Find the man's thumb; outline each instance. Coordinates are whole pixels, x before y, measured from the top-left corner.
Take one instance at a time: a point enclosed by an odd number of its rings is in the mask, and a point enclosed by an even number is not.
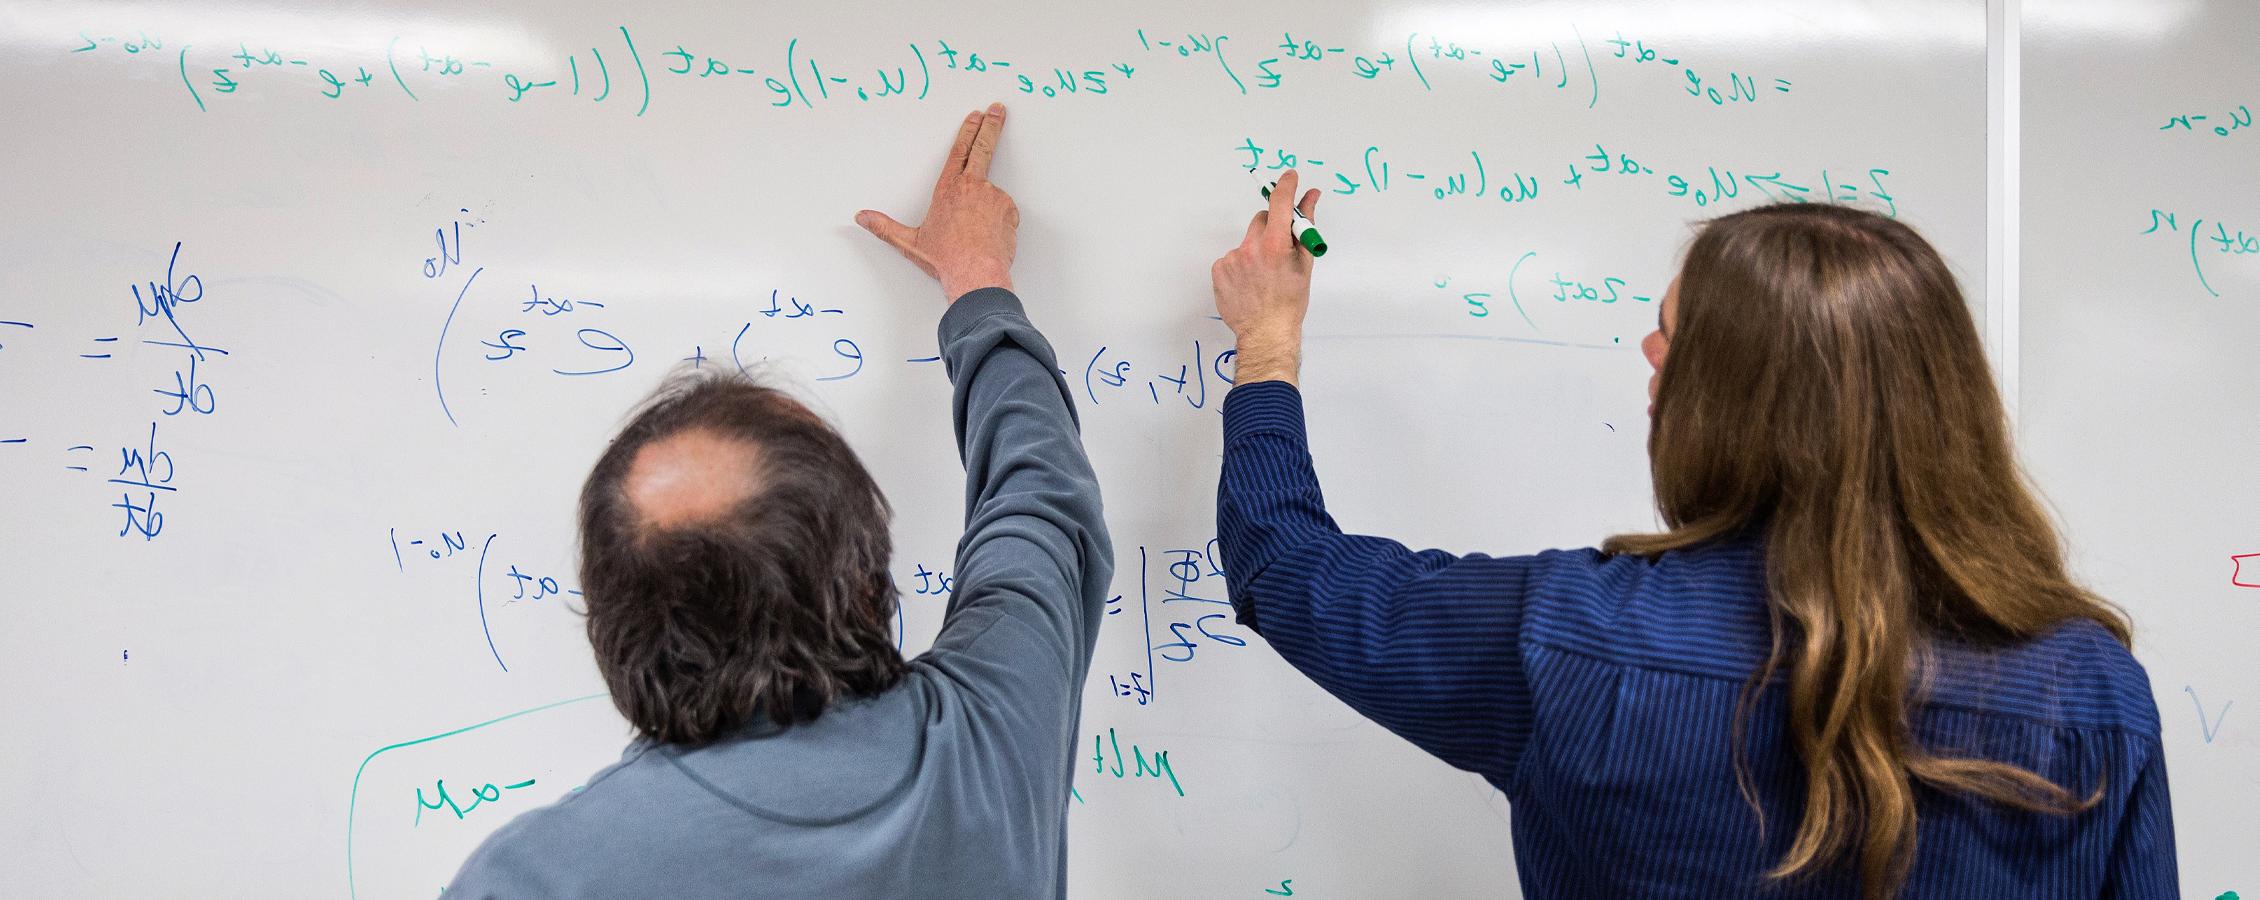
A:
[[[885,214],[874,210],[861,210],[855,217],[855,222],[883,241],[899,249],[906,250],[912,230]]]

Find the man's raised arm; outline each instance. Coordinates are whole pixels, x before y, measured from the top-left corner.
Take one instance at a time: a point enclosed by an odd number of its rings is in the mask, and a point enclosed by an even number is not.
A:
[[[1063,728],[1071,741],[1077,724],[1071,714],[1088,667],[1112,570],[1112,551],[1101,513],[1097,481],[1082,446],[1070,394],[1048,343],[1028,319],[1009,281],[1019,214],[1010,197],[986,178],[1005,116],[1000,104],[967,116],[942,170],[924,223],[912,229],[877,211],[859,212],[857,221],[937,279],[952,304],[938,327],[943,361],[954,386],[953,419],[967,478],[966,528],[958,551],[956,585],[936,648],[959,677],[997,693],[982,699],[1001,703],[1013,717],[1031,716]]]

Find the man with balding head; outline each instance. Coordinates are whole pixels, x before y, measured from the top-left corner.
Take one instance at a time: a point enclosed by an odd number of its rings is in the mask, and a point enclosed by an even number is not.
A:
[[[1066,825],[1081,694],[1113,564],[1095,481],[1053,353],[1010,289],[1017,209],[986,177],[1004,116],[999,105],[965,119],[919,228],[867,210],[856,220],[934,277],[951,303],[938,325],[967,483],[967,515],[948,612],[931,651],[905,662],[893,643],[888,502],[841,435],[791,397],[733,374],[676,379],[648,401],[600,458],[581,498],[582,575],[591,644],[616,705],[639,733],[620,759],[556,804],[521,815],[490,837],[465,863],[447,898],[664,898],[1063,897]]]

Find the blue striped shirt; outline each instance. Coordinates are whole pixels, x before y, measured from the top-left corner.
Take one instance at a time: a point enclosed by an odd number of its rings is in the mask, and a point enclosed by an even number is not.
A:
[[[1840,867],[1813,878],[1773,885],[1762,875],[1787,851],[1802,803],[1803,781],[1777,685],[1759,693],[1744,737],[1747,765],[1764,811],[1764,825],[1738,791],[1731,742],[1737,700],[1772,646],[1762,545],[1728,542],[1646,558],[1572,549],[1508,558],[1411,550],[1391,540],[1343,534],[1326,511],[1309,453],[1300,392],[1284,382],[1237,385],[1226,398],[1218,529],[1237,614],[1293,665],[1362,714],[1453,766],[1480,774],[1509,798],[1515,859],[1525,895],[1532,898],[1856,897],[1859,876]],[[1938,645],[1927,695],[1912,716],[1916,737],[1932,752],[2013,762],[2084,796],[2100,789],[2100,803],[2075,816],[2041,815],[1918,786],[1919,833],[1906,898],[2172,898],[2178,891],[2171,812],[2155,702],[2142,667],[2101,627],[2083,620],[2006,650]]]

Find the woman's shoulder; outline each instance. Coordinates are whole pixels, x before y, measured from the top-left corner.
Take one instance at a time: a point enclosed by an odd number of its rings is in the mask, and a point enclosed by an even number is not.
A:
[[[2161,726],[2148,674],[2129,648],[2100,623],[2086,619],[2066,620],[2031,638],[2004,646],[1981,646],[1949,640],[1937,642],[1930,702],[2023,717],[2040,723],[2064,727],[2132,731],[2155,737]]]
[[[1524,637],[1535,644],[1643,667],[1743,679],[1771,648],[1763,547],[1751,541],[1719,541],[1649,557],[1607,554],[1595,549],[1557,550],[1522,558],[1530,577]],[[1925,702],[2050,727],[2124,731],[2155,738],[2161,727],[2147,672],[2131,651],[2099,622],[2075,618],[2011,644],[1977,644],[1942,638],[1932,643]]]
[[[1746,543],[1721,542],[1649,556],[1610,554],[1592,548],[1550,551],[1527,558],[1532,565],[1526,600],[1524,634],[1525,642],[1643,668],[1737,680],[1746,679],[1770,646],[1763,552]]]
[[[1749,540],[1718,540],[1648,556],[1626,553],[1611,553],[1595,547],[1549,550],[1521,559],[1534,566],[1538,578],[1575,582],[1592,582],[1598,590],[1616,592],[1665,589],[1728,594],[1745,600],[1753,589],[1764,590],[1765,554],[1761,543]]]

